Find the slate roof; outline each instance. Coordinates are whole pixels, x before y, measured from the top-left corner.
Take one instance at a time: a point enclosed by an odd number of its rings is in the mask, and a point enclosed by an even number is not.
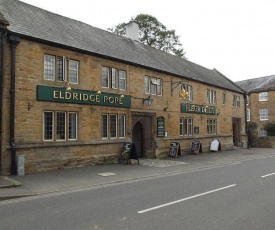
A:
[[[275,90],[275,75],[272,75],[268,76],[257,78],[240,81],[234,82],[245,91],[248,93],[257,92],[261,92],[266,91]]]
[[[11,33],[18,34],[19,36],[31,39],[37,39],[41,42],[45,42],[72,48],[76,50],[101,56],[123,62],[173,75],[179,77],[185,78],[201,82],[237,92],[242,93],[244,92],[229,79],[216,70],[211,70],[203,67],[190,61],[183,59],[132,40],[128,38],[117,35],[70,18],[64,17],[22,2],[17,0],[0,0],[0,11],[9,23],[8,29]]]

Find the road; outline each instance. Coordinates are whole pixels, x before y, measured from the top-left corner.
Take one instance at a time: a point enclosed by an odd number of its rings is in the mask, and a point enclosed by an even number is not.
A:
[[[271,157],[208,168],[153,177],[115,184],[85,188],[76,190],[10,200],[0,202],[0,230],[35,230],[39,229],[60,230],[121,230],[125,229],[134,230],[152,229],[165,230],[230,230],[252,230],[256,229],[267,230],[275,230],[275,157]]]

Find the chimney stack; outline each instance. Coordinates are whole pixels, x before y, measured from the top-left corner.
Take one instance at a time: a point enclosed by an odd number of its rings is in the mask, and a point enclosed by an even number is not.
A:
[[[133,20],[131,21],[127,24],[126,24],[125,28],[126,26],[126,37],[127,37],[133,40],[138,41],[139,41],[139,37],[138,33],[139,27],[137,21]]]

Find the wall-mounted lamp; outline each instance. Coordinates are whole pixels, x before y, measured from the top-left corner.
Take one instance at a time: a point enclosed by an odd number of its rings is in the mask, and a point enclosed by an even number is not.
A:
[[[143,102],[145,105],[150,107],[152,105],[153,99],[150,98],[150,96],[146,97],[148,98],[143,99]]]
[[[71,89],[70,85],[68,81],[63,81],[65,82],[63,86],[61,87],[64,88],[66,87],[66,91],[71,91]]]
[[[116,92],[116,93],[120,95],[120,98],[124,98],[124,95],[120,89]]]
[[[98,91],[95,93],[100,95],[101,93],[101,91],[97,88],[99,87],[94,86],[96,87],[92,87],[94,88],[90,91]]]
[[[29,112],[31,108],[34,107],[32,104],[31,105],[29,101],[28,104],[28,106],[27,107]]]
[[[96,108],[92,107],[89,109],[91,109],[91,113],[95,113],[96,112]]]
[[[165,112],[167,110],[169,105],[169,101],[167,101],[167,105],[164,109]]]

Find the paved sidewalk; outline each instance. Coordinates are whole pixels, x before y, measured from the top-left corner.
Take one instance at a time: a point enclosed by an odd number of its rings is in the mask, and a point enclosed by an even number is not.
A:
[[[84,167],[59,170],[36,174],[32,174],[23,176],[10,176],[8,177],[0,176],[0,201],[2,200],[20,197],[74,189],[119,182],[139,179],[186,171],[197,169],[199,169],[221,165],[267,157],[275,157],[275,149],[251,148],[253,149],[240,149],[215,152],[210,152],[198,155],[193,155],[187,154],[177,158],[155,159],[140,159],[140,164],[137,164],[137,160],[131,160],[133,164],[119,164],[97,165]]]

